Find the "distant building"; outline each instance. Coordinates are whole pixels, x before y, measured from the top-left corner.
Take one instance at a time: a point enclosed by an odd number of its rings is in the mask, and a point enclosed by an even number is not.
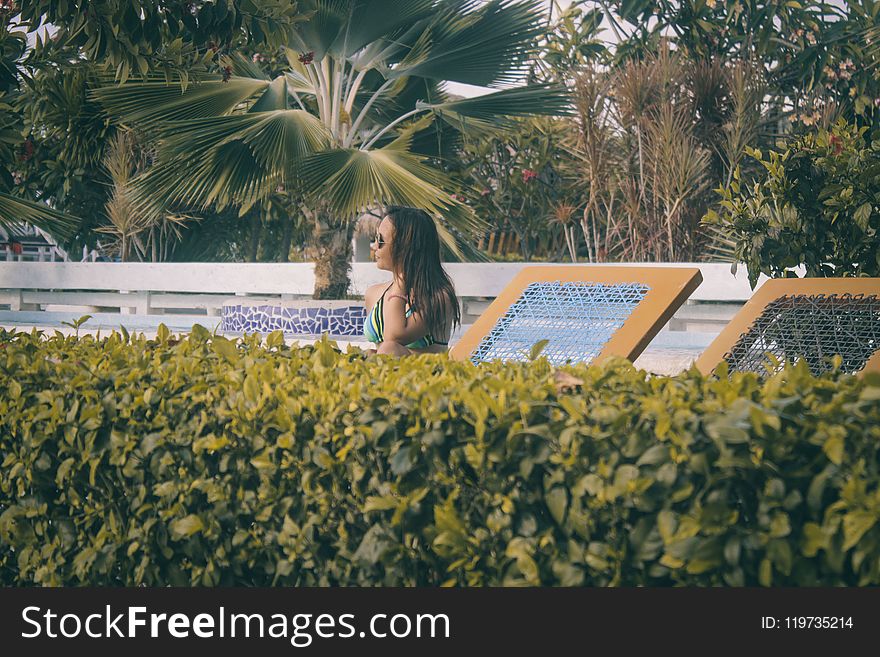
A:
[[[28,261],[45,262],[66,261],[70,260],[66,252],[60,248],[51,236],[43,231],[27,224],[23,223],[5,227],[0,226],[0,261]]]

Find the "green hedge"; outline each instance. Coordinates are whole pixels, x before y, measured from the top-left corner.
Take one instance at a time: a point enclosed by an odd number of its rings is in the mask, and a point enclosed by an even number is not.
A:
[[[545,362],[473,366],[430,355],[398,360],[339,352],[330,341],[291,350],[279,334],[229,341],[196,327],[188,337],[174,338],[163,328],[156,340],[117,334],[101,339],[0,332],[0,585],[875,585],[880,584],[880,375],[815,377],[799,367],[762,380],[748,373],[718,380],[691,372],[675,377],[651,377],[620,360],[603,367],[555,369]]]

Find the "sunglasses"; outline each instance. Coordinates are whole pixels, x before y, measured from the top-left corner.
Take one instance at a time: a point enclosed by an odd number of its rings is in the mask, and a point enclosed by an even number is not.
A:
[[[376,245],[377,249],[381,248],[387,244],[387,243],[383,238],[381,234],[377,233],[371,243]]]

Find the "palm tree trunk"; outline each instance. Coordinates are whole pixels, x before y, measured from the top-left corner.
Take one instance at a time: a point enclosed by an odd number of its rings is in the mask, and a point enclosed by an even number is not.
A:
[[[257,262],[258,251],[259,247],[259,242],[262,230],[262,221],[259,213],[253,212],[251,216],[250,234],[248,260],[249,262],[253,263]]]
[[[278,262],[286,263],[289,262],[289,255],[291,246],[293,229],[294,219],[288,215],[287,217],[282,219],[283,224],[282,235],[276,260]]]
[[[511,224],[511,226],[517,236],[519,244],[520,251],[525,261],[530,262],[532,255],[532,251],[527,232],[520,230],[515,224]]]
[[[313,258],[315,265],[315,287],[313,298],[317,300],[344,299],[348,293],[352,254],[352,242],[355,225],[355,220],[344,220],[340,221],[331,219],[323,212],[317,212],[316,216],[315,229],[313,235]]]

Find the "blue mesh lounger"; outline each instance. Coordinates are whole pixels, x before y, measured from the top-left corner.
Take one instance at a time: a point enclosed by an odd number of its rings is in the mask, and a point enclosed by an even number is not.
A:
[[[613,355],[635,359],[703,279],[697,268],[654,267],[556,266],[525,268],[516,276],[463,336],[450,352],[452,357],[476,363],[493,360],[517,361],[528,360],[532,345],[542,340],[549,340],[541,354],[554,364],[573,362],[595,363]]]

